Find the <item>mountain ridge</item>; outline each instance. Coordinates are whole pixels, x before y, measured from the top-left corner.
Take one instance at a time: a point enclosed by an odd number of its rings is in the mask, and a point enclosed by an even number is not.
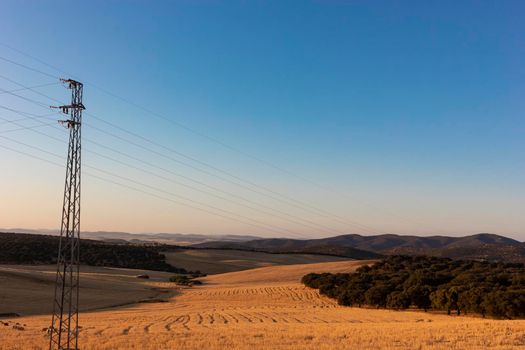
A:
[[[97,240],[116,243],[157,243],[175,245],[188,245],[211,241],[224,241],[239,242],[252,240],[261,238],[261,237],[249,235],[238,235],[226,234],[222,235],[200,234],[166,233],[159,232],[155,233],[134,233],[115,231],[81,231],[81,238]],[[56,236],[60,234],[60,230],[54,229],[32,229],[14,228],[6,229],[0,228],[0,232],[21,233],[48,235]]]
[[[519,262],[525,262],[525,243],[517,240],[500,235],[488,233],[481,233],[464,236],[425,236],[386,234],[367,236],[356,234],[347,234],[324,238],[309,239],[273,238],[265,238],[247,235],[213,235],[170,233],[135,233],[103,231],[81,232],[81,238],[90,239],[119,244],[159,244],[179,246],[185,246],[189,248],[228,249],[274,253],[303,253],[340,256],[355,259],[374,259],[389,255],[427,255],[460,259]],[[58,235],[58,230],[35,230],[11,229],[10,232],[48,234]]]
[[[525,262],[525,243],[500,235],[485,233],[460,237],[444,236],[422,236],[387,234],[371,236],[364,236],[356,234],[342,235],[326,238],[303,240],[282,238],[260,239],[242,242],[207,242],[191,245],[196,248],[239,249],[249,250],[250,249],[276,253],[283,252],[304,252],[348,256],[345,250],[352,249],[364,256],[368,253],[373,253],[379,255],[429,255],[462,259],[470,259],[500,261],[510,261]]]

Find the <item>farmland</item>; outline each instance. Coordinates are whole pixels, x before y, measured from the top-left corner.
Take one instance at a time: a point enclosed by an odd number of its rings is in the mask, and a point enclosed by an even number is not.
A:
[[[396,311],[342,307],[317,292],[300,284],[300,277],[309,272],[350,272],[369,261],[344,261],[323,263],[265,267],[244,271],[219,274],[203,278],[204,285],[190,288],[173,286],[163,281],[163,274],[144,282],[128,275],[129,289],[133,285],[161,288],[174,294],[164,302],[136,304],[97,311],[80,313],[81,327],[81,349],[222,349],[226,348],[247,349],[378,349],[507,349],[523,347],[525,343],[525,320],[496,320],[411,311]],[[45,329],[49,323],[48,314],[7,319],[0,326],[1,349],[46,349]],[[92,276],[103,278],[103,273],[94,271]]]
[[[183,268],[189,271],[200,271],[207,274],[213,274],[237,271],[268,266],[298,264],[316,263],[336,261],[344,261],[349,259],[326,255],[304,254],[272,254],[261,252],[255,252],[235,250],[211,249],[187,249],[174,252],[162,252],[166,257],[167,263]]]

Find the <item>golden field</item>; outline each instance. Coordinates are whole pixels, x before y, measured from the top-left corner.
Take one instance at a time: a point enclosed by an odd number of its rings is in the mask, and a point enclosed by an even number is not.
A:
[[[319,295],[317,291],[302,286],[299,282],[300,277],[309,272],[325,272],[351,271],[365,262],[344,261],[323,263],[265,267],[251,270],[214,275],[204,278],[205,286],[179,288],[164,282],[161,274],[148,281],[133,279],[129,272],[119,274],[119,278],[127,282],[156,290],[167,290],[174,295],[165,302],[141,303],[130,306],[81,313],[80,349],[87,349],[327,349],[512,349],[525,348],[525,321],[491,320],[472,317],[459,317],[412,311],[401,312],[382,310],[340,307],[331,300]],[[0,349],[46,349],[47,341],[45,330],[51,320],[47,314],[2,320],[4,325],[0,324]],[[82,289],[83,300],[89,298],[89,289]],[[12,327],[18,322],[25,329],[19,330]]]

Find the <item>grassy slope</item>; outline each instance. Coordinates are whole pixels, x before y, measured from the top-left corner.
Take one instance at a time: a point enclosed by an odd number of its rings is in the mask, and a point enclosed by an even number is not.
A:
[[[320,273],[328,271],[335,273],[346,273],[353,272],[358,267],[367,264],[373,264],[376,260],[366,260],[350,261],[340,261],[317,263],[302,264],[279,266],[264,267],[246,271],[239,271],[210,276],[202,279],[203,282],[211,285],[232,286],[244,285],[285,284],[296,284],[306,274],[314,272]]]
[[[162,284],[173,274],[169,273],[138,270],[81,266],[81,287],[80,291],[81,299],[81,311],[133,303],[141,300],[167,297],[174,294],[173,286]],[[15,313],[20,315],[43,314],[51,312],[54,292],[54,275],[56,267],[51,265],[37,266],[11,265],[0,265],[0,313]],[[150,280],[139,279],[135,276],[146,272],[151,278]]]
[[[258,252],[254,252],[231,250],[217,250],[213,249],[199,250],[190,249],[172,252],[163,252],[166,256],[168,263],[174,266],[184,268],[192,271],[199,270],[204,273],[213,274],[244,270],[266,266],[315,263],[337,261],[345,261],[349,259],[344,258],[329,256],[305,254],[273,254]]]

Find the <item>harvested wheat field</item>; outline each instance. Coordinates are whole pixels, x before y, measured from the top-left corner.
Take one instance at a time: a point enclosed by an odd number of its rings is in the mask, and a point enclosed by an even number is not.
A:
[[[515,349],[525,347],[525,321],[493,320],[462,316],[458,317],[419,312],[402,312],[341,307],[332,301],[319,295],[316,290],[306,288],[299,283],[300,277],[309,272],[328,272],[349,271],[366,262],[348,261],[301,265],[275,266],[211,276],[204,279],[205,285],[181,289],[179,294],[162,303],[145,303],[102,311],[81,313],[80,349],[87,349],[377,349]],[[45,349],[47,340],[45,330],[49,323],[49,316],[32,316],[3,320],[4,325],[0,325],[0,349]],[[151,285],[166,287],[166,283],[151,281]]]

